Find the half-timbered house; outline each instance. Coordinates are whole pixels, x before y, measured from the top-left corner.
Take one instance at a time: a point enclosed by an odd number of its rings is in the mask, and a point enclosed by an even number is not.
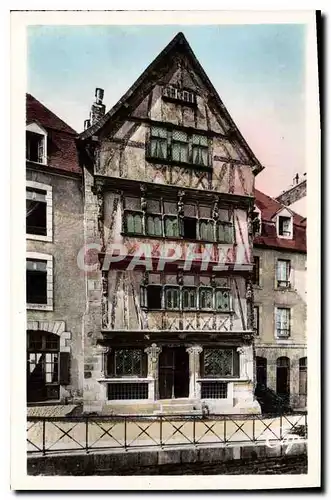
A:
[[[209,411],[229,413],[261,412],[254,395],[253,290],[251,281],[252,265],[252,241],[251,220],[254,204],[254,178],[263,168],[245,141],[182,33],[179,33],[150,65],[114,107],[105,113],[102,89],[96,89],[96,99],[79,139],[80,159],[84,172],[85,210],[84,214],[86,287],[87,306],[84,317],[84,411],[89,412],[123,412],[194,411],[208,405]]]

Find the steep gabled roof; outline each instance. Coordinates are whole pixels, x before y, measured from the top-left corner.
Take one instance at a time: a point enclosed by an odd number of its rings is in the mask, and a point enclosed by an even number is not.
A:
[[[76,136],[77,132],[46,107],[39,101],[30,94],[26,93],[26,123],[36,122],[45,127],[43,128],[56,130],[67,133],[72,134]]]
[[[30,94],[26,94],[26,124],[36,123],[47,131],[47,146],[48,166],[64,171],[81,174],[82,172],[79,165],[78,154],[76,143],[77,132],[68,125],[39,101]]]
[[[261,212],[262,226],[261,231],[261,235],[254,238],[254,244],[267,247],[274,248],[281,250],[288,250],[302,252],[306,252],[306,219],[283,205],[276,200],[256,189],[255,190],[255,203]],[[293,240],[278,237],[274,218],[277,213],[285,208],[293,215]]]
[[[213,85],[199,62],[183,33],[179,32],[146,69],[116,104],[96,123],[86,130],[81,133],[78,137],[82,140],[86,139],[94,135],[111,119],[122,109],[128,106],[128,102],[131,96],[139,90],[156,73],[158,68],[161,67],[165,60],[170,59],[177,52],[184,53],[193,67],[199,75],[213,98],[219,110],[225,117],[229,123],[231,128],[231,133],[238,141],[247,153],[255,167],[254,172],[258,173],[264,168],[254,154],[248,145],[235,124]]]

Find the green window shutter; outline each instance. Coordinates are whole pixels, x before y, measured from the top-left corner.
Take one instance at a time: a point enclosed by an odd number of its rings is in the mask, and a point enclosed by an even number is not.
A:
[[[69,385],[70,383],[70,353],[68,352],[60,352],[60,384],[63,385]]]

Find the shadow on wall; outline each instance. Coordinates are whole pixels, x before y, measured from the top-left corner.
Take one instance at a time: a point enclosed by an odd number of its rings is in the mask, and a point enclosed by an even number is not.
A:
[[[255,390],[255,396],[259,403],[261,407],[262,413],[275,413],[279,414],[290,413],[292,409],[289,402],[289,394],[282,395],[278,394],[273,390],[262,384],[257,384]]]

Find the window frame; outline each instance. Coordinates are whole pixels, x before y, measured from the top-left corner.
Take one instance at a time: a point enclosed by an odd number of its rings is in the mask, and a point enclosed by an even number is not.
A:
[[[276,305],[275,308],[275,338],[278,340],[286,340],[290,338],[291,336],[291,308],[286,306],[280,305]],[[279,310],[284,310],[288,311],[287,314],[287,318],[288,328],[278,328],[278,323],[277,314]],[[288,331],[287,335],[283,334],[279,335],[279,331]]]
[[[211,149],[211,140],[206,134],[199,132],[201,133],[192,132],[183,128],[167,127],[157,124],[150,126],[149,138],[146,150],[146,160],[161,164],[166,163],[177,165],[183,165],[198,169],[204,169],[211,170],[213,167],[210,153]],[[173,160],[173,143],[183,143],[182,141],[173,139],[173,134],[177,131],[187,134],[188,154],[187,161]],[[162,141],[167,144],[166,154],[165,158],[153,154],[152,149],[152,141],[158,138],[155,133],[155,129],[165,130],[167,134],[167,139],[162,138]],[[194,163],[194,150],[198,148],[206,152],[206,164],[202,163]],[[194,137],[200,137],[200,141],[205,138],[207,145],[194,143]],[[160,141],[161,137],[159,137]]]
[[[282,290],[291,288],[291,260],[289,259],[278,259],[277,257],[276,263],[275,284],[277,289],[281,289]],[[278,278],[279,268],[279,262],[287,264],[286,265],[286,274],[287,280],[281,280]],[[286,283],[283,285],[279,284],[281,283]]]
[[[253,308],[253,328],[255,337],[259,337],[260,333],[260,305],[254,305]]]
[[[116,345],[106,354],[105,365],[106,378],[111,378],[120,380],[123,379],[127,380],[131,379],[133,380],[142,378],[145,379],[147,375],[147,355],[143,347],[138,347],[130,345],[126,345],[120,346],[121,345]],[[116,373],[116,351],[135,350],[140,352],[140,369],[139,374],[120,374]]]
[[[180,220],[178,208],[177,200],[160,197],[160,212],[144,210],[142,210],[141,199],[137,196],[130,196],[123,194],[123,216],[122,231],[124,235],[131,236],[144,236],[152,238],[162,238],[189,241],[200,241],[208,243],[225,244],[234,244],[235,240],[233,216],[228,205],[221,208],[229,212],[228,220],[215,220],[211,217],[200,216],[200,203],[195,201],[187,201],[184,205],[184,210],[186,205],[193,205],[195,208],[195,215],[186,215]],[[127,214],[138,215],[141,219],[142,233],[128,231],[127,222]],[[148,217],[156,217],[160,218],[161,226],[161,235],[151,234],[148,231]],[[196,222],[195,238],[189,238],[184,236],[184,219],[194,219]],[[201,223],[208,223],[212,225],[213,233],[213,240],[201,238]],[[228,234],[231,236],[230,241],[218,239],[218,225],[221,224],[229,228]],[[166,225],[167,220],[176,221],[177,231],[177,235],[173,236],[167,236]],[[139,209],[126,208],[125,198],[134,198],[139,201]],[[166,213],[165,203],[176,203],[176,213]],[[157,199],[151,195],[147,197],[147,201]],[[206,208],[206,202],[201,202],[201,206]],[[212,210],[212,204],[209,208]]]
[[[213,379],[217,380],[222,379],[231,379],[235,378],[240,377],[239,354],[235,348],[228,347],[211,347],[213,346],[204,348],[201,354],[201,382],[204,379]],[[205,364],[205,356],[208,351],[230,351],[232,354],[232,359],[231,374],[227,375],[222,374],[218,373],[206,373]]]
[[[42,165],[47,165],[47,137],[48,135],[46,130],[35,122],[32,122],[26,126],[26,134],[29,133],[41,136],[43,141],[43,161],[40,162],[29,159],[27,153],[28,148],[27,137],[26,140],[26,161],[37,164]]]
[[[26,180],[26,192],[29,190],[33,190],[44,191],[46,194],[46,235],[40,235],[28,233],[26,229],[26,239],[29,240],[42,241],[49,242],[53,242],[53,190],[51,185],[29,180]]]
[[[29,303],[26,296],[26,308],[29,310],[36,310],[53,311],[53,256],[49,254],[38,253],[34,252],[26,252],[26,260],[46,261],[46,296],[47,304]]]
[[[140,305],[142,309],[149,311],[184,311],[199,312],[197,311],[213,312],[223,314],[231,314],[233,311],[233,298],[231,292],[231,287],[229,284],[222,286],[216,284],[214,285],[207,285],[201,282],[193,284],[178,284],[178,275],[175,283],[167,283],[166,279],[167,274],[160,274],[161,279],[159,284],[152,283],[142,284],[140,288]],[[148,307],[148,286],[152,287],[157,286],[161,288],[161,308]],[[228,308],[224,309],[216,309],[216,295],[219,291],[228,293]],[[212,308],[201,308],[201,292],[206,289],[212,292]],[[178,307],[167,307],[167,290],[175,290],[178,294]],[[195,307],[184,306],[184,292],[189,289],[195,291]]]
[[[30,367],[33,364],[37,364],[37,362],[41,361],[43,380],[47,392],[47,387],[52,387],[58,389],[57,397],[51,398],[47,398],[42,401],[57,401],[60,399],[61,385],[61,374],[60,370],[61,356],[61,345],[60,338],[55,334],[48,332],[32,331],[28,331],[26,355],[27,357],[26,365],[27,375],[31,374]],[[36,334],[40,339],[41,346],[37,348],[37,347],[30,344],[30,334]],[[47,381],[47,374],[52,373],[52,371],[47,370],[51,364],[54,368],[53,372],[56,372],[56,380],[52,380],[51,382]],[[47,338],[51,335],[56,339],[57,343],[56,347],[47,346]],[[40,354],[43,358],[36,361],[37,354]],[[47,360],[47,355],[51,355],[51,361]],[[34,356],[35,362],[30,359],[31,356]],[[54,360],[54,356],[56,356],[57,360]]]
[[[284,215],[280,214],[278,215],[277,216],[277,224],[276,222],[277,230],[277,237],[285,239],[293,239],[293,216],[289,215]],[[290,223],[290,230],[288,231],[289,233],[288,235],[280,234],[280,219],[283,218],[289,219]]]
[[[185,105],[190,106],[197,106],[197,94],[191,90],[186,88],[178,87],[172,84],[168,84],[163,87],[162,92],[162,98],[166,101],[175,102],[185,106]],[[185,94],[191,95],[193,99],[185,99],[184,96]]]

